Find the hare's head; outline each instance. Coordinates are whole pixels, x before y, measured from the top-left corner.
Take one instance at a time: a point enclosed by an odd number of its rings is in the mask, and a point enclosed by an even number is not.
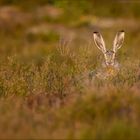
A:
[[[106,66],[114,66],[115,64],[115,56],[118,49],[121,48],[122,45],[124,40],[124,35],[125,35],[124,31],[121,31],[117,32],[117,33],[113,43],[113,49],[111,50],[107,50],[105,44],[104,40],[102,36],[99,32],[95,32],[93,33],[94,41],[97,47],[102,51],[104,55],[105,61]]]

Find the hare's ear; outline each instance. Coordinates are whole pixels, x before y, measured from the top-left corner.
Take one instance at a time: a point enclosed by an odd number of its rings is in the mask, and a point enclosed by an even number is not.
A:
[[[98,32],[94,32],[93,35],[94,41],[97,47],[104,53],[106,52],[105,42],[104,41],[102,35]]]
[[[117,33],[113,43],[113,51],[115,52],[120,48],[121,48],[122,45],[124,40],[125,32],[123,30],[118,32]]]

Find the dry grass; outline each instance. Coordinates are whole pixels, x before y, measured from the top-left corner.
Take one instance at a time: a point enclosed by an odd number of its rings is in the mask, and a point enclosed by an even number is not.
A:
[[[140,81],[139,76],[140,62],[137,58],[133,58],[133,62],[128,60],[132,58],[124,59],[125,55],[120,56],[122,60],[122,67],[119,75],[110,81],[105,81],[97,80],[90,86],[85,86],[85,78],[81,78],[83,73],[85,73],[96,68],[96,62],[94,65],[94,59],[97,61],[93,51],[89,51],[89,49],[83,49],[83,45],[77,49],[70,46],[56,46],[58,47],[48,46],[34,45],[24,49],[20,52],[16,53],[11,53],[11,55],[2,59],[0,63],[0,93],[1,97],[0,102],[0,125],[1,123],[0,132],[1,138],[69,138],[80,138],[111,139],[115,136],[119,139],[128,138],[128,139],[140,137],[139,132],[139,125],[140,87],[139,89]]]
[[[11,138],[15,139],[22,138],[27,139],[31,138],[52,139],[94,139],[107,140],[115,138],[120,139],[139,139],[140,121],[139,122],[140,114],[140,59],[139,55],[140,53],[139,44],[140,40],[139,25],[139,19],[132,19],[127,18],[125,25],[123,20],[116,20],[120,23],[115,25],[116,21],[111,17],[109,21],[112,23],[110,29],[107,22],[102,18],[98,18],[93,16],[82,19],[81,17],[75,21],[71,20],[71,23],[64,22],[64,17],[59,19],[51,19],[50,15],[45,15],[37,17],[32,17],[33,13],[39,8],[26,12],[25,19],[29,19],[29,21],[24,21],[23,24],[15,23],[11,24],[7,14],[6,24],[0,24],[1,31],[0,36],[0,93],[0,139],[6,139]],[[94,70],[101,65],[102,56],[93,43],[92,38],[92,33],[94,29],[100,29],[102,32],[107,44],[107,47],[111,47],[111,41],[115,35],[116,31],[120,28],[126,30],[126,36],[124,45],[118,52],[118,59],[121,64],[121,70],[117,76],[110,80],[98,80],[93,81],[92,85],[87,85],[87,76],[89,72]],[[18,11],[21,15],[23,11],[19,11],[14,10],[16,14]],[[3,19],[0,19],[0,23],[3,23]],[[102,20],[102,24],[97,24]],[[17,18],[19,20],[23,20],[21,18]],[[60,37],[61,34],[65,38]],[[46,32],[44,31],[47,26]],[[35,30],[36,32],[31,32]]]

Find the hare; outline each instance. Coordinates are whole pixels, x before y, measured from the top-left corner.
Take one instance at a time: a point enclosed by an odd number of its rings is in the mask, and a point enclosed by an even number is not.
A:
[[[95,44],[98,48],[99,49],[101,50],[104,56],[104,62],[102,63],[102,67],[100,69],[90,72],[89,77],[91,79],[95,78],[96,77],[100,79],[109,79],[117,75],[119,71],[120,67],[119,63],[116,60],[116,54],[118,50],[119,49],[120,49],[122,45],[124,40],[125,33],[123,30],[118,32],[117,33],[114,40],[113,45],[113,49],[111,50],[107,50],[105,44],[104,40],[102,36],[99,32],[95,32],[93,33],[93,37]]]

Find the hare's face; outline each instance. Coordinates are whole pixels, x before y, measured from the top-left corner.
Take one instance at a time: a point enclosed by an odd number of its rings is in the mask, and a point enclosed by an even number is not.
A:
[[[108,66],[113,66],[115,63],[115,52],[111,50],[109,50],[104,53],[105,60],[105,64]]]
[[[105,42],[104,41],[102,35],[98,32],[94,32],[93,37],[94,37],[94,41],[97,47],[102,51],[104,55],[105,61],[106,66],[114,66],[115,64],[115,56],[118,49],[122,46],[124,39],[124,31],[119,31],[116,35],[116,36],[113,43],[113,49],[111,50],[106,50]]]

